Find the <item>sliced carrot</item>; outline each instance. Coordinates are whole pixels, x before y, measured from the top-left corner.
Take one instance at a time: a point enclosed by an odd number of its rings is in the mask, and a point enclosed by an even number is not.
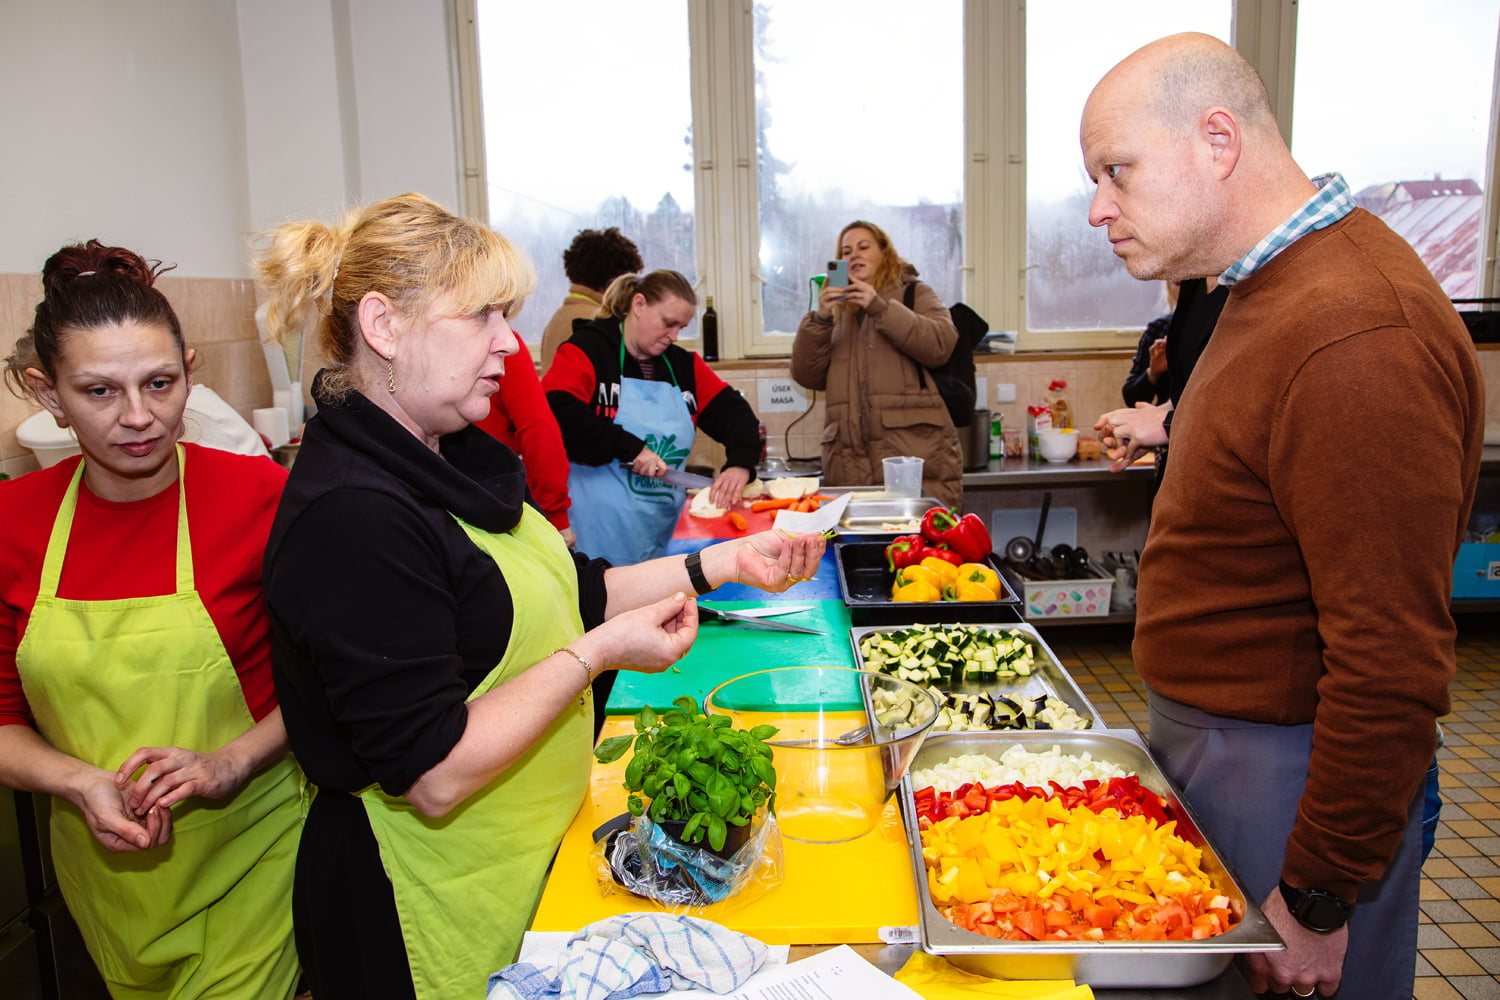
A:
[[[745,517],[737,512],[729,512],[728,519],[731,525],[738,531],[745,531],[747,527],[748,523]]]

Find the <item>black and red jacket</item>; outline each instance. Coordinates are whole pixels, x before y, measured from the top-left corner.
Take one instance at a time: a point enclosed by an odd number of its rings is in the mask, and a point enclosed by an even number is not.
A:
[[[560,428],[570,462],[592,466],[635,459],[646,443],[613,422],[619,401],[621,328],[619,319],[576,319],[573,336],[559,348],[541,384]],[[695,425],[726,447],[725,468],[736,466],[750,470],[753,481],[760,452],[758,419],[743,395],[721,379],[698,355],[673,344],[660,358],[670,365]],[[645,377],[638,362],[626,351],[623,377],[641,379]],[[672,381],[666,364],[657,364],[653,381]]]

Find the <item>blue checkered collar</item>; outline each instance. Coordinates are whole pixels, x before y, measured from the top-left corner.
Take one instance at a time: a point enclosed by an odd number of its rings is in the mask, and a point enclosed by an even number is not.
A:
[[[1220,285],[1232,285],[1248,277],[1292,243],[1310,233],[1330,225],[1344,217],[1356,207],[1353,196],[1345,179],[1338,173],[1322,174],[1312,180],[1320,189],[1281,224],[1257,243],[1252,249],[1219,276],[1218,281]]]

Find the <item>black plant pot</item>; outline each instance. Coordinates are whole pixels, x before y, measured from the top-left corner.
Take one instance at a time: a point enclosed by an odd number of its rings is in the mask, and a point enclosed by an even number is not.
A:
[[[668,836],[689,847],[699,848],[711,854],[726,860],[732,858],[750,839],[752,831],[752,823],[741,826],[728,825],[724,847],[718,850],[713,849],[706,836],[695,844],[687,844],[682,837],[688,821],[663,820],[656,823]]]

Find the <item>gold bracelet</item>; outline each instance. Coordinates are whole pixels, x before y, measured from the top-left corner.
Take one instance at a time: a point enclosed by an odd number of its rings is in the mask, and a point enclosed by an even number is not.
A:
[[[573,657],[582,667],[585,671],[587,682],[578,699],[580,707],[586,704],[586,696],[591,688],[594,677],[590,663],[570,647],[565,646],[553,651],[553,655],[560,653],[565,653]]]

